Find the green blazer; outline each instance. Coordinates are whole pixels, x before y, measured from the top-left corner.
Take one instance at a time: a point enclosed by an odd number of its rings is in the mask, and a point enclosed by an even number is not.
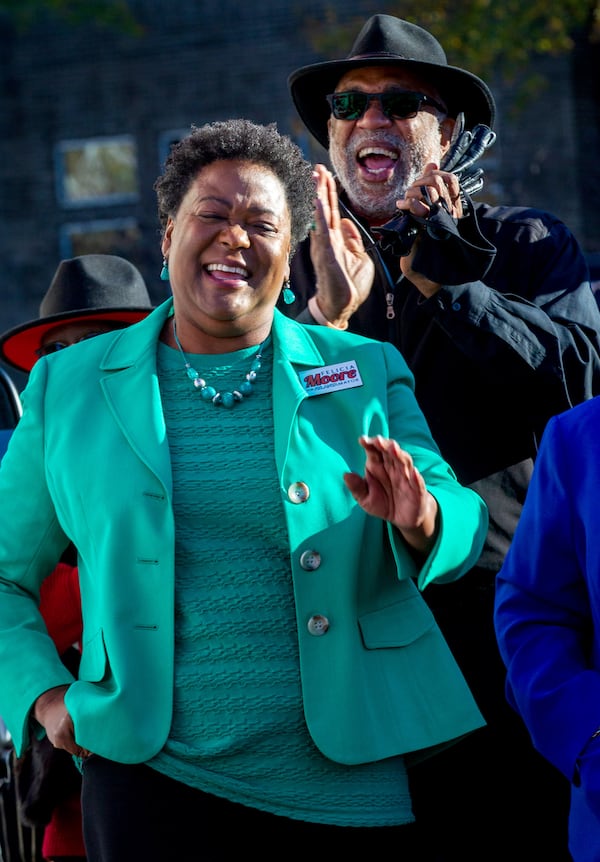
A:
[[[477,494],[459,485],[438,451],[415,400],[411,373],[395,347],[324,327],[301,325],[275,312],[273,389],[275,453],[290,548],[305,716],[313,740],[326,757],[349,765],[429,748],[461,736],[484,722],[417,586],[457,579],[477,561],[487,528],[487,509]],[[0,468],[0,710],[19,752],[28,741],[30,711],[36,698],[49,687],[72,682],[65,699],[81,746],[107,758],[130,763],[145,762],[160,750],[169,734],[172,706],[174,639],[174,531],[170,459],[156,371],[156,341],[173,304],[168,300],[137,325],[88,340],[36,363],[23,396],[24,412]],[[392,436],[410,452],[440,506],[440,537],[420,569],[397,532],[356,505],[342,480],[345,470],[364,472],[364,453],[356,438],[361,434]],[[63,667],[38,611],[39,588],[70,539],[77,546],[84,626],[82,659],[77,682]],[[358,370],[363,385],[309,394],[299,376],[310,370],[350,364]]]

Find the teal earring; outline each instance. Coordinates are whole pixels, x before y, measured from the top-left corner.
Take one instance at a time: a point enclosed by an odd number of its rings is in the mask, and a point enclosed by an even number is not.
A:
[[[283,287],[283,300],[286,305],[292,304],[296,298],[294,293],[290,286],[289,280],[285,280]]]
[[[169,273],[167,259],[163,257],[163,263],[160,275],[160,280],[165,281],[169,281]]]

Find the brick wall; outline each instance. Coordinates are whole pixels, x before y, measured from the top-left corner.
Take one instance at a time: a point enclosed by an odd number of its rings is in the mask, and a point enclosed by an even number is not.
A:
[[[311,158],[323,158],[323,153],[301,130],[287,88],[287,75],[298,66],[323,59],[313,54],[305,27],[307,19],[323,13],[326,3],[303,0],[256,0],[250,5],[234,0],[130,0],[143,26],[143,35],[134,37],[98,28],[92,24],[74,27],[42,15],[31,30],[19,34],[0,17],[0,190],[1,330],[37,316],[39,303],[66,248],[60,239],[66,225],[117,219],[134,220],[140,235],[134,254],[156,302],[167,295],[158,277],[161,261],[153,183],[160,170],[161,145],[170,132],[226,116],[244,116],[260,122],[276,122],[281,130],[295,135]],[[598,108],[589,90],[574,97],[572,59],[544,60],[544,71],[552,85],[536,105],[515,119],[510,114],[511,87],[493,84],[499,103],[498,141],[491,152],[490,177],[484,193],[508,203],[537,205],[555,212],[583,237],[590,251],[600,250],[598,227],[581,209],[588,192],[583,164],[591,153],[575,132],[582,113],[598,140]],[[67,209],[59,204],[56,191],[55,147],[60,141],[129,134],[137,143],[139,196],[135,202]],[[354,17],[362,9],[372,15],[373,2],[339,3],[340,17]],[[598,70],[597,48],[578,71],[589,81],[590,63]]]

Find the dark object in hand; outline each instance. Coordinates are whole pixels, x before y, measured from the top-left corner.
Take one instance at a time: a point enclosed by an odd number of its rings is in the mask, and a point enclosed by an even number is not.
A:
[[[373,227],[372,232],[376,235],[379,246],[385,251],[389,251],[397,257],[402,257],[408,255],[419,232],[420,226],[409,212],[400,212],[381,227]]]
[[[14,771],[15,785],[20,819],[23,824],[32,828],[44,826],[48,824],[56,807],[71,796],[80,792],[81,786],[81,775],[76,767],[72,756],[64,750],[54,748],[46,735],[40,738],[33,736],[30,744],[21,757],[16,759]],[[79,650],[73,647],[60,656],[63,663],[76,676],[80,659]]]
[[[456,121],[454,133],[449,150],[442,164],[442,169],[453,173],[459,178],[463,207],[468,209],[468,198],[483,187],[483,169],[473,167],[474,163],[495,140],[495,133],[483,124],[476,125],[472,132],[464,129],[464,117],[460,114]],[[409,212],[400,212],[382,226],[372,229],[377,236],[380,247],[400,257],[408,255],[416,237],[421,229],[425,229],[432,238],[445,241],[451,234],[456,234],[456,230],[444,230],[445,225],[449,227],[447,209],[443,203],[432,204],[428,219],[416,217]],[[442,214],[442,225],[438,224],[437,214]],[[447,218],[441,211],[444,208]]]

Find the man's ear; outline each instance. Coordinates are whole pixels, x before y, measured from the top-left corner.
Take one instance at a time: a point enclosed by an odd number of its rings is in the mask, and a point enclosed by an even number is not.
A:
[[[450,143],[456,122],[457,121],[453,118],[448,117],[440,123],[440,138],[442,153],[443,156],[445,156],[450,146]]]

